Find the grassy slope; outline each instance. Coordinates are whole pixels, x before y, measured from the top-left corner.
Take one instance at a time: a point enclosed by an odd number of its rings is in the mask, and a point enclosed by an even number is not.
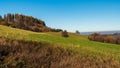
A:
[[[102,58],[103,60],[107,60],[111,59],[117,63],[120,64],[120,45],[113,44],[103,43],[90,41],[85,37],[75,34],[71,33],[69,33],[70,37],[69,38],[65,38],[61,37],[60,33],[54,33],[50,32],[46,33],[39,33],[28,31],[18,29],[10,28],[5,26],[1,26],[0,24],[0,36],[4,36],[12,39],[18,39],[31,40],[40,42],[40,41],[44,42],[48,42],[52,44],[56,44],[61,45],[61,47],[73,50],[73,51],[77,52],[78,55],[82,57],[92,57],[92,59],[98,58]],[[98,61],[100,61],[99,59]]]

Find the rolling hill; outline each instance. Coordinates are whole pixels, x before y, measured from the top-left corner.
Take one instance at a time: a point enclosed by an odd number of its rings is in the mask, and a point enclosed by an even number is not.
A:
[[[120,66],[120,45],[105,43],[90,41],[88,40],[86,36],[82,36],[77,34],[71,33],[69,33],[69,36],[71,36],[67,38],[61,37],[61,33],[59,32],[35,32],[19,29],[9,27],[0,25],[0,44],[2,45],[4,44],[1,44],[4,39],[5,45],[11,45],[9,44],[15,45],[12,40],[16,40],[15,42],[19,43],[21,50],[24,50],[24,44],[25,45],[29,46],[35,45],[39,46],[40,42],[43,47],[37,47],[41,49],[42,50],[37,52],[44,53],[45,51],[46,56],[43,56],[45,54],[42,54],[42,56],[44,59],[39,59],[39,61],[43,61],[39,64],[42,64],[38,67],[36,63],[33,66],[36,64],[36,68],[37,68],[41,67],[42,68],[87,68],[119,68]],[[1,60],[0,63],[5,63],[7,60],[6,65],[7,63],[10,65],[13,67],[17,66],[17,63],[18,61],[15,62],[13,58],[15,56],[7,58],[8,59],[3,62]],[[29,58],[29,55],[33,54],[31,55],[37,55],[40,53],[38,53],[30,52],[28,56],[27,58]],[[35,46],[29,48],[31,49],[29,50],[36,50],[35,47]],[[20,59],[20,61],[25,61],[25,59]],[[51,52],[50,55],[48,55],[46,54],[50,52]],[[22,44],[23,40],[26,43]],[[30,57],[33,58],[37,58],[38,56],[34,57]],[[1,65],[1,67],[4,67],[4,65]],[[19,54],[24,54],[20,52]],[[36,43],[37,44],[32,44],[32,43]],[[26,51],[28,49],[26,48],[25,48]],[[34,60],[35,63],[37,60]],[[28,65],[32,65],[32,63],[31,64],[28,64]],[[33,42],[30,44],[28,43]],[[31,68],[30,67],[26,67],[29,68]],[[1,50],[0,52],[2,53]],[[10,63],[7,62],[12,62]],[[27,54],[26,52],[25,54]],[[26,66],[27,64],[26,62]],[[8,39],[10,40],[7,40]],[[10,43],[7,43],[8,42]],[[47,46],[44,46],[45,45]],[[47,59],[49,60],[46,60]],[[30,63],[30,60],[29,62]],[[15,64],[12,64],[13,63]],[[46,64],[48,65],[45,65]],[[34,67],[31,67],[32,68]]]

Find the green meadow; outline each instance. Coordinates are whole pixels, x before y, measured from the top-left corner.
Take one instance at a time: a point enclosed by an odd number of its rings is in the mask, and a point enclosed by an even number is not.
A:
[[[60,32],[38,32],[40,33],[36,32],[29,31],[18,29],[13,28],[0,25],[0,37],[6,37],[10,39],[18,39],[28,41],[33,41],[46,43],[53,44],[53,47],[59,46],[60,47],[64,49],[64,50],[68,49],[72,52],[74,53],[73,57],[75,56],[79,57],[79,58],[82,62],[87,64],[91,63],[96,65],[98,64],[99,66],[99,64],[104,65],[109,67],[109,65],[114,66],[112,67],[118,68],[120,65],[120,45],[115,44],[103,43],[99,42],[89,41],[86,36],[82,36],[77,34],[71,33],[69,33],[69,37],[67,38],[62,37]]]

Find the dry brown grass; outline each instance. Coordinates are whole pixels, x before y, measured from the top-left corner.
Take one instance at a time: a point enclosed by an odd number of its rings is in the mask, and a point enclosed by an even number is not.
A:
[[[118,62],[113,61],[115,60],[109,59],[104,59],[100,57],[93,57],[88,55],[86,56],[82,56],[78,55],[78,53],[77,52],[73,52],[73,51],[69,49],[65,49],[65,51],[62,47],[55,45],[57,46],[54,46],[48,43],[43,43],[32,41],[16,40],[12,40],[5,38],[1,37],[3,38],[0,38],[0,67],[3,68],[118,68],[119,65],[117,64]]]

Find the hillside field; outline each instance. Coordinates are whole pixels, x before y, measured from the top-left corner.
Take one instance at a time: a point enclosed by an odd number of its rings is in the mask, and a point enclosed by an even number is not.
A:
[[[78,64],[82,67],[81,68],[87,68],[85,67],[94,68],[119,68],[120,66],[120,45],[105,43],[90,41],[88,40],[86,36],[82,36],[77,34],[71,33],[69,33],[69,36],[71,36],[67,38],[61,37],[61,33],[59,32],[35,32],[29,31],[18,29],[13,28],[0,25],[0,37],[4,37],[12,40],[17,39],[17,40],[32,41],[46,43],[50,44],[50,46],[55,47],[59,47],[65,50],[71,51],[69,52],[73,53],[72,57],[74,57],[74,59],[70,58],[68,59],[70,60],[74,60],[76,58],[75,62],[76,62],[77,66]],[[69,64],[75,64],[74,62],[72,63],[72,62]],[[79,68],[79,67],[80,66],[76,67],[74,68]],[[66,68],[68,67],[63,67]],[[54,54],[54,51],[53,52]]]

